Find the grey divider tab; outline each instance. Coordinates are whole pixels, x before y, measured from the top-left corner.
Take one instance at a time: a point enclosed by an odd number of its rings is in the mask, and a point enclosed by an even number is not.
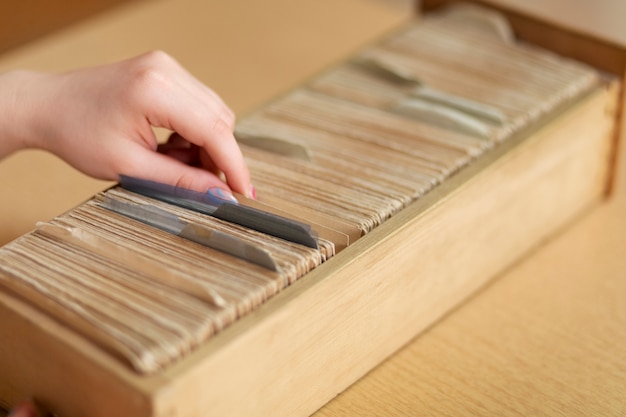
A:
[[[121,175],[120,180],[121,186],[130,191],[205,214],[267,234],[312,248],[318,249],[317,238],[309,225],[256,209],[218,199],[208,194],[147,180]]]

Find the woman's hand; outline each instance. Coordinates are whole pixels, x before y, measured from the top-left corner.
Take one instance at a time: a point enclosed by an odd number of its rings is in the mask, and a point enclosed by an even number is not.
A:
[[[86,174],[100,179],[115,180],[122,174],[178,186],[203,192],[214,187],[235,191],[250,197],[254,195],[247,167],[233,135],[235,116],[219,96],[192,76],[166,53],[156,51],[148,53],[122,62],[60,74],[47,74],[24,71],[16,71],[0,75],[0,157],[21,148],[38,148],[52,152]],[[175,132],[167,143],[159,147],[152,127],[162,127]]]

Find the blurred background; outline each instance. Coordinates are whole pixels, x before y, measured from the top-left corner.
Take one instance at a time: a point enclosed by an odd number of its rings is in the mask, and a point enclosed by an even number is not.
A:
[[[143,0],[25,0],[21,1],[7,1],[0,3],[0,53],[19,46],[67,26],[75,22],[124,3],[134,2]]]

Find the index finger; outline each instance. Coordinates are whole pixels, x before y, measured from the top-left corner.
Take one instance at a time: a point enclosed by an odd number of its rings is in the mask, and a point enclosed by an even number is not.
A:
[[[251,187],[249,170],[233,133],[234,123],[233,113],[215,93],[207,87],[203,88],[201,83],[172,60],[166,65],[159,65],[146,73],[145,78],[147,85],[139,98],[144,109],[143,113],[151,125],[173,130],[190,142],[203,148],[210,156],[216,167],[224,173],[227,183],[232,190],[247,196],[251,195]]]

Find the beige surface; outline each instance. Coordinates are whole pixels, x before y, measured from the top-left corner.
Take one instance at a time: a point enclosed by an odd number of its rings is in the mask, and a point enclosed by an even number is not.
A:
[[[626,157],[622,157],[615,198],[595,209],[419,338],[317,413],[321,416],[366,415],[623,415],[626,411],[626,276]],[[347,54],[402,21],[408,14],[404,3],[360,0],[292,2],[285,0],[253,2],[218,0],[160,0],[137,6],[132,5],[0,58],[0,71],[15,67],[57,70],[113,60],[154,48],[164,49],[173,54],[197,76],[212,86],[241,114]],[[83,177],[54,158],[35,152],[23,152],[0,163],[0,226],[0,243],[31,229],[37,220],[45,220],[70,208],[107,185]]]
[[[17,2],[1,2],[0,7],[0,53],[50,33],[76,21],[95,14],[113,6],[132,0],[24,0]]]

